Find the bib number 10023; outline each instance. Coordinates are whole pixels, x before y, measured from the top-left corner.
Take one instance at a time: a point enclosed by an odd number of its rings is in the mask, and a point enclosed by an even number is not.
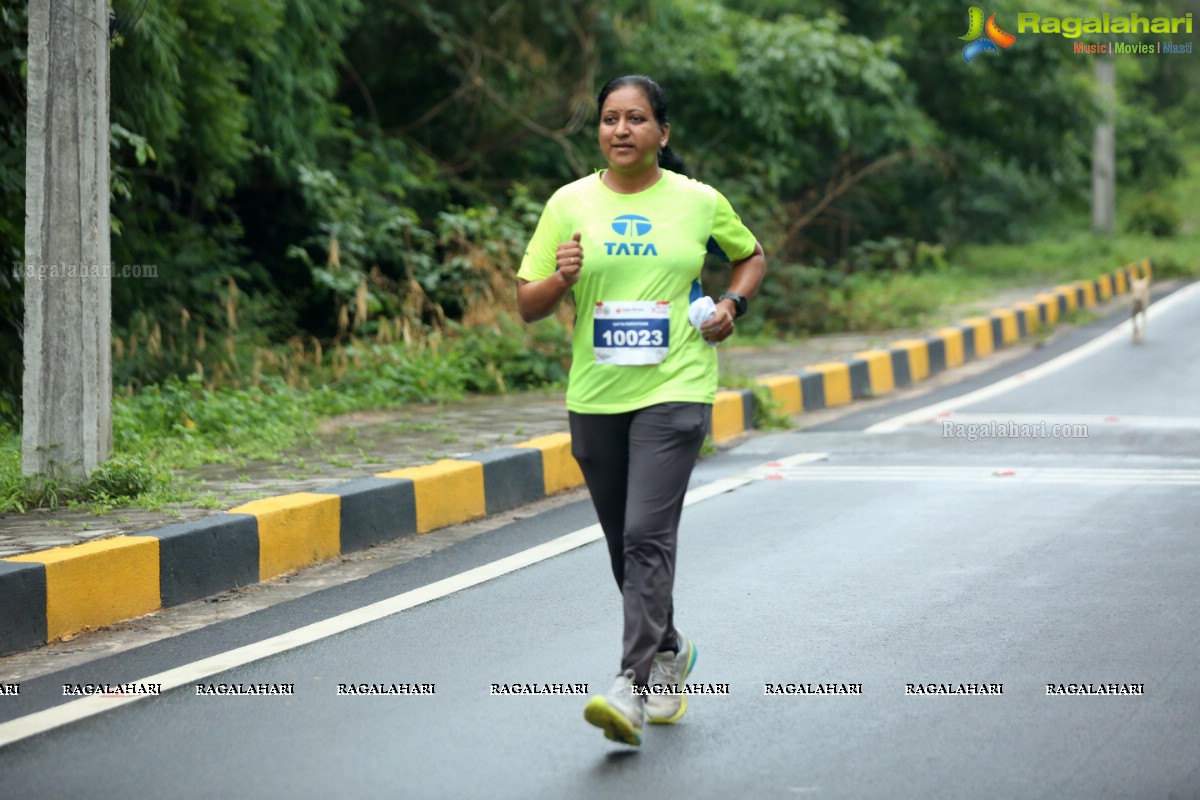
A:
[[[658,329],[652,330],[643,329],[639,330],[606,329],[599,333],[605,347],[661,347],[665,342],[664,332]]]
[[[641,366],[661,363],[666,356],[669,348],[670,320],[670,306],[669,302],[644,301],[598,302],[595,306],[593,320],[593,349],[597,363],[622,366]]]

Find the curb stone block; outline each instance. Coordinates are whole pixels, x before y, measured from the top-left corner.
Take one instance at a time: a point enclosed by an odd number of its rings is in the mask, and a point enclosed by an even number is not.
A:
[[[0,656],[6,655],[43,644],[48,640],[46,612],[47,586],[45,565],[40,563],[18,563],[0,559]]]
[[[779,375],[759,377],[756,382],[768,388],[779,407],[779,413],[790,415],[801,413],[803,409],[803,405],[800,382],[797,376]]]
[[[545,491],[547,496],[583,485],[584,481],[581,470],[571,451],[571,438],[569,433],[556,433],[532,439],[514,446],[518,448],[534,448],[541,451],[543,468]]]
[[[1008,309],[1001,309],[991,312],[993,341],[997,347],[1007,346],[1017,343],[1020,338],[1016,311]]]
[[[745,389],[741,389],[743,413],[743,426],[744,430],[749,430],[754,428],[755,413],[756,407],[756,399],[752,390]]]
[[[1014,310],[1017,330],[1016,337],[1018,341],[1024,339],[1028,334],[1028,330],[1027,313],[1025,309],[1020,307],[1015,307]]]
[[[854,357],[846,359],[850,375],[850,387],[852,400],[865,398],[872,396],[871,377],[869,365],[865,359]]]
[[[7,561],[22,563],[40,563],[45,567],[46,590],[45,618],[47,640],[55,640],[82,630],[99,627],[153,612],[161,607],[159,583],[159,540],[153,536],[139,535],[117,537],[12,557]]]
[[[992,334],[991,319],[982,317],[973,317],[963,320],[961,324],[969,327],[972,332],[972,347],[973,359],[979,359],[990,355],[995,349],[995,341]]]
[[[1066,305],[1065,309],[1060,307],[1064,315],[1078,309],[1080,304],[1080,293],[1077,287],[1070,285],[1063,285],[1056,287],[1055,292],[1062,298]]]
[[[302,492],[252,501],[229,510],[227,514],[251,514],[257,518],[259,541],[259,580],[266,580],[340,555],[340,499],[335,495]]]
[[[943,343],[945,369],[954,369],[964,364],[966,360],[965,349],[965,336],[962,329],[946,327],[936,332]]]
[[[740,435],[746,431],[744,401],[741,393],[734,391],[718,391],[712,409],[712,428],[711,435],[714,442],[722,442]]]
[[[938,337],[929,337],[924,340],[927,355],[929,375],[932,376],[944,371],[947,369],[946,362],[946,344],[944,340]]]
[[[956,328],[962,335],[964,357],[965,361],[973,361],[978,357],[976,353],[975,342],[975,328],[961,324]]]
[[[796,374],[801,384],[801,393],[804,411],[811,411],[820,410],[826,408],[824,385],[824,374],[803,369]]]
[[[892,348],[889,350],[891,361],[894,385],[897,388],[902,388],[909,385],[912,381],[908,350]]]
[[[168,607],[257,583],[259,579],[259,539],[257,518],[252,515],[234,514],[219,514],[150,531],[159,540],[159,588],[161,606]]]
[[[1097,290],[1095,281],[1079,281],[1076,285],[1080,294],[1080,302],[1083,308],[1093,308],[1096,304]]]
[[[340,497],[340,553],[346,553],[364,550],[380,543],[417,534],[417,521],[415,492],[412,480],[371,477],[314,490],[313,494],[334,495]]]
[[[856,352],[853,357],[866,363],[870,396],[880,396],[894,391],[896,387],[892,355],[889,351],[880,349]]]
[[[486,513],[490,515],[546,497],[544,473],[541,450],[528,448],[507,447],[469,456],[464,459],[482,464]]]
[[[1003,320],[993,313],[988,317],[990,325],[991,337],[993,343],[993,347],[998,350],[1004,347],[1007,343],[1003,328]]]
[[[928,347],[927,341],[923,339],[906,339],[892,342],[890,348],[893,352],[902,350],[907,354],[908,382],[916,383],[924,380],[930,375]]]
[[[1052,327],[1057,324],[1059,318],[1060,306],[1059,299],[1055,294],[1037,294],[1034,299],[1039,303],[1040,315],[1040,322],[1048,327]]]
[[[822,362],[817,364],[809,365],[806,370],[820,374],[823,378],[823,399],[825,407],[829,408],[848,404],[852,401],[850,377],[848,365],[842,362]]]
[[[1019,309],[1018,322],[1019,320],[1019,336],[1023,339],[1036,331],[1039,325],[1039,309],[1036,303],[1029,302],[1016,303],[1014,307]]]
[[[414,487],[417,532],[421,533],[483,517],[486,513],[483,467],[480,462],[444,459],[431,464],[379,473],[374,477],[387,479],[402,478],[411,480]]]

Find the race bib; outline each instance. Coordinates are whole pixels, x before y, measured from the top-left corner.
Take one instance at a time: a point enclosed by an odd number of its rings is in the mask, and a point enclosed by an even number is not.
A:
[[[659,364],[666,357],[669,346],[670,302],[640,301],[621,302],[597,302],[595,306],[593,345],[596,363],[634,366]]]

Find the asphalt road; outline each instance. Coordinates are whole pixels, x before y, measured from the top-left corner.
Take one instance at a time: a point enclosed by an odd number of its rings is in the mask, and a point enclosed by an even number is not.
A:
[[[20,695],[0,697],[0,781],[2,797],[774,798],[1200,798],[1200,596],[1195,589],[1200,567],[1200,290],[1188,288],[1156,310],[1145,345],[1121,336],[1038,378],[1031,370],[1113,327],[1110,319],[965,384],[895,403],[877,403],[814,429],[757,437],[698,466],[684,521],[676,591],[677,621],[701,649],[692,681],[720,693],[694,696],[680,725],[650,728],[637,751],[610,743],[580,715],[587,696],[492,694],[492,684],[584,684],[603,692],[618,667],[621,606],[600,543],[591,542],[516,568],[510,557],[594,524],[587,502],[568,505],[365,578],[237,619],[22,683]],[[64,685],[160,681],[179,686],[141,700],[63,697]],[[200,696],[196,684],[291,684],[291,696]],[[338,695],[338,684],[433,685],[433,693],[377,697]],[[829,685],[849,693],[771,694]],[[1126,693],[1066,694],[1086,686]],[[1004,391],[985,387],[1021,373]],[[953,400],[980,389],[972,403]]]

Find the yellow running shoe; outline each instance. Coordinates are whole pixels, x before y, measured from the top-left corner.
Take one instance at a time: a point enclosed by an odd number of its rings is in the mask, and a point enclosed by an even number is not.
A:
[[[642,730],[645,718],[645,698],[634,691],[634,670],[627,670],[617,677],[608,694],[591,697],[584,710],[584,717],[587,722],[602,729],[607,739],[637,747],[642,743]]]
[[[656,654],[652,663],[649,681],[649,694],[646,701],[646,713],[650,722],[657,724],[670,724],[678,721],[687,710],[687,699],[682,690],[696,662],[698,651],[693,642],[681,633],[678,633],[680,647],[678,652],[664,651]]]

